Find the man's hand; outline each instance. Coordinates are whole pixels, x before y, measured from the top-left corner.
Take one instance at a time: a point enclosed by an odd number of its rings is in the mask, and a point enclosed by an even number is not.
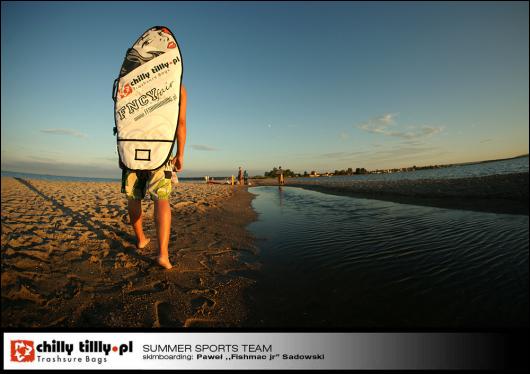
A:
[[[183,169],[183,165],[184,161],[183,155],[179,155],[181,156],[176,156],[173,160],[173,170],[176,171],[180,171]]]

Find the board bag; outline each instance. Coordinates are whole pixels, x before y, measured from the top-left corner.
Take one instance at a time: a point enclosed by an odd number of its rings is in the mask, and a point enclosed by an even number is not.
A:
[[[155,26],[144,32],[127,52],[118,77],[114,82],[112,95],[114,102],[114,112],[115,122],[114,133],[117,137],[117,145],[120,167],[124,169],[137,170],[154,170],[159,168],[169,160],[175,141],[180,109],[180,97],[183,68],[179,46],[173,34],[167,27]]]

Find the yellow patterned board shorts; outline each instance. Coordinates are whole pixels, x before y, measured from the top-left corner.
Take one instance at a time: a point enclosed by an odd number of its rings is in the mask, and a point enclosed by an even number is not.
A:
[[[152,200],[165,200],[169,199],[171,191],[171,181],[173,164],[172,163],[172,158],[170,158],[167,163],[158,169],[153,171],[135,171],[124,169],[122,171],[122,185],[121,192],[125,194],[128,200],[142,200],[148,191]]]

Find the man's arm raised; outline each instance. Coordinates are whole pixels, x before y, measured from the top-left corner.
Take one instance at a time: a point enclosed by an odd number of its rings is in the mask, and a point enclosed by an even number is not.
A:
[[[177,130],[177,151],[175,159],[174,169],[177,171],[181,171],[183,169],[184,157],[184,150],[186,139],[186,116],[187,96],[185,87],[181,84],[180,101],[180,107],[179,120]]]

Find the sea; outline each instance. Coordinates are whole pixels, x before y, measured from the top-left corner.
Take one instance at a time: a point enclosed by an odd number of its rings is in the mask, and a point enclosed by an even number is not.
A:
[[[257,239],[262,267],[255,276],[257,281],[251,297],[252,317],[249,325],[276,328],[430,329],[507,328],[528,327],[529,216],[523,215],[498,214],[420,206],[334,195],[288,186],[263,186],[249,189],[256,196],[252,204],[259,218],[247,228]],[[528,157],[489,163],[387,175],[372,175],[335,178],[448,178],[522,172],[528,172]]]

